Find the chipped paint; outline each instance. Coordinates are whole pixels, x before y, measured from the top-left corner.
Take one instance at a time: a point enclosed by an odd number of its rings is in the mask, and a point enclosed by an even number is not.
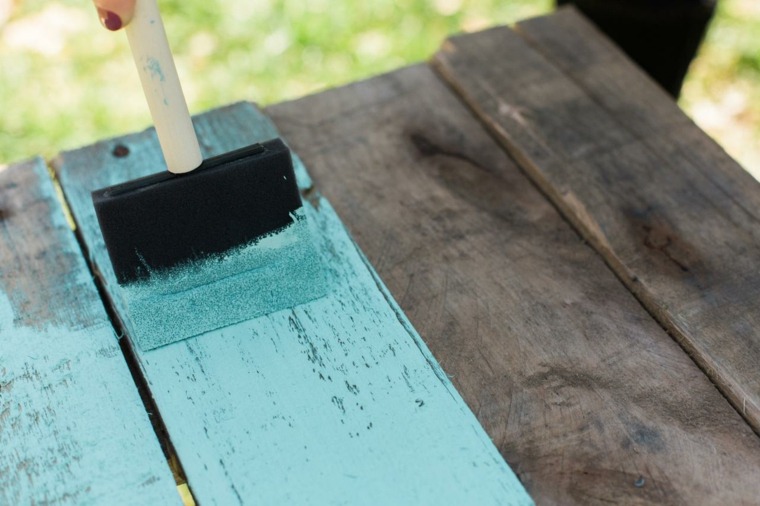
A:
[[[73,235],[67,227],[44,163],[39,159],[12,167],[2,174],[0,197],[14,205],[24,204],[24,219],[10,219],[5,225],[5,233],[14,241],[0,240],[0,278],[7,282],[0,284],[0,504],[180,504],[173,477],[164,457]],[[35,248],[55,249],[55,255],[35,254]],[[30,278],[24,282],[8,282],[18,278]]]

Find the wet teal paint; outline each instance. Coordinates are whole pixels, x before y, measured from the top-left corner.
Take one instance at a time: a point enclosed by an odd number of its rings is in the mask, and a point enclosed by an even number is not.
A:
[[[149,272],[147,280],[114,287],[123,306],[124,321],[130,334],[143,350],[148,350],[236,323],[301,304],[326,295],[327,285],[320,252],[317,247],[319,236],[311,231],[304,209],[299,209],[294,216],[294,222],[281,230],[221,255],[214,255],[199,261],[194,261],[164,272]]]
[[[330,294],[297,307],[246,321],[149,351],[139,351],[137,355],[196,498],[203,504],[232,504],[250,502],[266,504],[468,504],[530,505],[532,501],[350,237],[329,203],[317,194],[305,205],[306,217],[319,234]],[[61,179],[94,260],[104,274],[110,294],[116,294],[115,285],[89,197],[90,190],[117,182],[115,172],[126,181],[161,163],[153,134],[149,132],[119,140],[137,156],[116,161],[108,157],[109,143],[64,155]],[[275,136],[271,123],[249,104],[240,104],[196,118],[196,129],[211,155]],[[300,188],[311,186],[303,166],[295,159]],[[120,307],[121,318],[130,318],[129,312]]]
[[[51,289],[47,279],[31,279],[17,284],[13,292],[0,283],[0,504],[181,504],[171,473],[158,443],[77,244],[65,221],[44,163],[37,161],[8,168],[0,176],[0,183],[11,182],[23,172],[33,171],[36,176],[18,185],[0,184],[0,201],[8,202],[1,189],[12,187],[25,193],[28,206],[14,210],[13,216],[4,223],[5,240],[0,241],[0,258],[4,248],[14,248],[16,255],[24,255],[24,238],[45,236],[53,255],[30,258],[17,257],[15,261],[0,264],[0,277],[11,278],[36,274],[40,278],[52,277],[57,285]]]

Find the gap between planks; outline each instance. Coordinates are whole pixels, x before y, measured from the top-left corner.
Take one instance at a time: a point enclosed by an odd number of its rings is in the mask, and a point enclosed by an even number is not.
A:
[[[112,299],[105,288],[101,273],[93,262],[71,209],[56,175],[55,166],[56,162],[55,158],[45,161],[48,175],[53,186],[65,219],[76,239],[77,244],[80,250],[109,320],[118,338],[118,344],[153,430],[175,481],[178,492],[185,506],[197,506],[180,461],[176,454],[168,432],[142,372],[131,343],[125,336],[124,326],[115,309]]]
[[[0,256],[3,260],[0,275],[0,377],[0,438],[3,442],[0,458],[0,503],[51,502],[62,503],[104,501],[128,504],[138,500],[170,505],[180,500],[175,483],[118,346],[115,335],[69,224],[65,219],[45,161],[38,157],[15,164],[0,174]]]

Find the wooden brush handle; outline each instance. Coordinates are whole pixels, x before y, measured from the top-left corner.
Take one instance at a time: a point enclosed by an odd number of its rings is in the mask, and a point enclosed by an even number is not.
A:
[[[171,173],[183,173],[191,171],[199,166],[203,159],[174,63],[156,0],[137,0],[134,17],[125,29],[153,120],[168,169]]]

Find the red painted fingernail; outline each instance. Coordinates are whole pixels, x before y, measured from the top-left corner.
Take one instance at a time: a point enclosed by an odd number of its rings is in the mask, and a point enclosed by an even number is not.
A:
[[[119,30],[122,26],[122,20],[118,15],[113,12],[109,11],[103,11],[101,14],[101,20],[103,24],[108,30],[115,31]]]

